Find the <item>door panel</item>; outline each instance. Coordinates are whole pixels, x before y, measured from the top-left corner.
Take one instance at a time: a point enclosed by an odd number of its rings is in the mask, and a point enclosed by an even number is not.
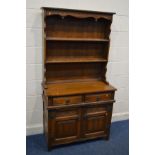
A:
[[[84,130],[84,136],[87,137],[91,137],[96,136],[94,137],[104,135],[105,130],[106,132],[106,126],[107,120],[106,113],[105,115],[93,116],[86,116],[86,118],[84,120],[85,124],[84,122],[85,125]]]
[[[56,127],[55,136],[55,140],[57,141],[65,139],[72,138],[74,139],[78,137],[78,120],[74,119],[70,120],[72,119],[68,120],[62,120],[56,121],[56,125],[55,123]]]
[[[83,134],[85,138],[89,138],[98,137],[104,136],[106,134],[106,130],[108,117],[108,112],[104,106],[94,106],[92,107],[86,108],[85,110],[85,114],[83,118]]]
[[[54,139],[53,139],[55,144],[67,143],[70,142],[74,141],[78,139],[80,135],[80,109],[74,109],[76,110],[71,109],[73,110],[65,110],[61,112],[61,111],[56,112],[55,122],[54,124],[55,128],[54,135]]]

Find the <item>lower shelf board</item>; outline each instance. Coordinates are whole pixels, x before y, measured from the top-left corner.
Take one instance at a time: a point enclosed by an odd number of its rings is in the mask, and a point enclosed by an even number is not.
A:
[[[80,42],[78,41],[83,42],[109,42],[109,39],[99,38],[75,38],[71,37],[73,38],[69,38],[61,37],[62,38],[58,37],[46,37],[45,39],[48,41],[65,41],[76,42]]]
[[[115,88],[106,83],[102,81],[87,81],[89,82],[85,81],[87,82],[74,82],[58,83],[52,83],[47,85],[47,89],[45,91],[47,95],[52,96],[56,96],[71,95],[85,93],[104,92],[102,91],[112,91],[116,90]]]
[[[77,57],[79,58],[73,57],[61,57],[63,58],[59,57],[61,58],[52,57],[48,57],[46,61],[46,63],[81,63],[82,61],[82,63],[97,62],[107,62],[107,60],[102,58],[98,58],[88,57],[89,58],[85,57],[87,58]]]

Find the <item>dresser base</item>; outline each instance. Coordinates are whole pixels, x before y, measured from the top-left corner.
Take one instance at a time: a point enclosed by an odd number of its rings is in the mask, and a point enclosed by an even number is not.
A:
[[[54,147],[64,144],[68,144],[77,142],[81,142],[89,140],[91,140],[99,138],[104,138],[102,139],[107,140],[109,139],[110,131],[111,120],[113,104],[114,100],[110,101],[102,102],[96,104],[90,103],[84,104],[84,103],[76,105],[64,106],[65,107],[53,106],[52,108],[48,109],[46,107],[44,103],[44,132],[46,137],[48,148],[48,150],[50,150]]]

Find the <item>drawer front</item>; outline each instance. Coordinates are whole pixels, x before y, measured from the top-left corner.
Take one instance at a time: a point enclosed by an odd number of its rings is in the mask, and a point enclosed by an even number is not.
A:
[[[85,98],[85,102],[92,102],[105,101],[114,99],[114,97],[113,93],[109,92],[111,93],[94,94],[90,95],[86,95]]]
[[[73,96],[69,97],[59,97],[53,98],[53,105],[64,105],[75,104],[83,102],[82,101],[82,97],[80,96]]]

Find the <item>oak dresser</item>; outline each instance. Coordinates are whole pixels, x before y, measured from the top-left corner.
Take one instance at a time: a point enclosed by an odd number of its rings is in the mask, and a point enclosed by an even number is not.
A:
[[[42,82],[43,94],[43,119],[44,131],[47,141],[48,148],[49,150],[56,145],[72,143],[73,142],[88,140],[98,138],[108,139],[109,138],[113,104],[115,102],[114,97],[116,89],[107,82],[106,77],[108,58],[110,44],[110,40],[109,36],[111,31],[111,26],[114,13],[87,11],[42,7],[43,17],[43,63],[44,61],[43,72],[44,77]]]

